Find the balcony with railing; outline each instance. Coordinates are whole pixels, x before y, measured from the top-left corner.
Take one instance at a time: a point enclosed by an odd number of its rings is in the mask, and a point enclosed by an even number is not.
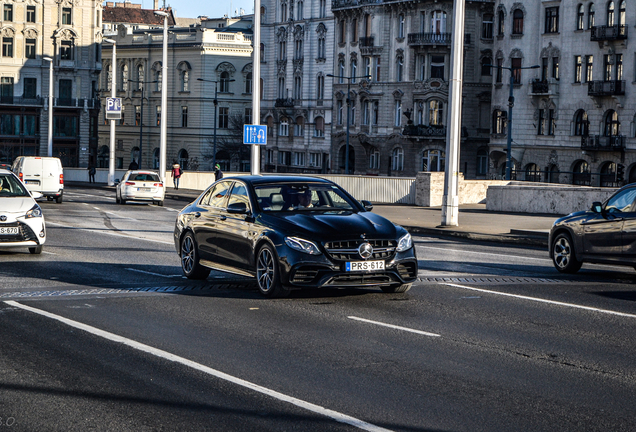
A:
[[[408,42],[409,46],[415,46],[438,45],[450,45],[452,42],[452,33],[409,33],[408,36]]]
[[[430,125],[421,125],[407,124],[402,133],[405,136],[415,137],[438,138],[446,139],[446,133],[447,129],[446,126]]]
[[[287,108],[294,107],[294,99],[292,98],[277,98],[275,102],[275,107],[283,107]]]
[[[628,30],[626,25],[614,25],[612,26],[595,26],[591,28],[591,41],[604,41],[623,40],[627,39]]]
[[[533,79],[530,86],[529,91],[530,96],[554,96],[559,94],[558,88],[558,81],[553,79],[547,80]]]
[[[369,36],[365,37],[360,37],[359,40],[359,45],[361,48],[364,47],[373,47],[374,45],[374,37],[372,36]]]
[[[581,136],[581,150],[592,151],[624,151],[626,146],[626,137],[623,135],[607,136],[595,135]]]
[[[342,9],[356,7],[371,4],[378,4],[384,2],[381,0],[332,0],[332,10]]]
[[[2,96],[0,96],[0,105],[30,106],[43,106],[44,102],[42,97],[38,96],[32,97],[3,96]]]
[[[625,80],[612,80],[608,81],[592,81],[588,82],[588,96],[611,96],[624,95],[625,93],[626,84]]]

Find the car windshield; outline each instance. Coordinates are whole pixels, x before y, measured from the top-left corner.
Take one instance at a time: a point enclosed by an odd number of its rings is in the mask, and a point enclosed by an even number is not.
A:
[[[336,185],[315,183],[280,183],[276,184],[267,184],[255,186],[256,197],[260,207],[265,212],[304,211],[356,211],[357,208],[350,198]]]
[[[148,181],[159,182],[160,180],[158,176],[158,175],[151,173],[131,173],[130,178],[129,176],[129,181]]]
[[[0,174],[0,197],[21,197],[30,196],[26,189],[23,185],[18,178],[13,175],[6,175]]]

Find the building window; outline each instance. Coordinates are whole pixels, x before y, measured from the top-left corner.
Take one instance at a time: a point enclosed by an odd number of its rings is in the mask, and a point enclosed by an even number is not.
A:
[[[491,14],[486,14],[483,16],[482,27],[482,38],[485,39],[489,40],[493,39],[493,15]]]
[[[119,121],[120,126],[121,125],[125,125],[125,105],[122,104],[121,109],[121,117]]]
[[[375,147],[370,148],[369,159],[369,169],[377,170],[380,166],[380,154],[379,150]]]
[[[516,9],[513,13],[513,29],[512,34],[520,35],[523,34],[523,28],[524,18],[523,11],[520,9]]]
[[[156,91],[161,91],[162,87],[162,71],[157,69],[155,77],[156,85]]]
[[[594,27],[595,25],[595,12],[594,3],[592,3],[589,5],[588,14],[588,29],[590,29]]]
[[[338,125],[342,125],[343,123],[343,101],[341,100],[337,100],[336,106],[337,110],[337,123]]]
[[[403,14],[400,14],[398,17],[398,32],[397,37],[400,38],[404,38],[405,18]]]
[[[422,155],[422,171],[437,172],[443,172],[445,169],[445,152],[438,150],[425,150]]]
[[[580,3],[578,7],[577,20],[576,29],[579,30],[583,30],[584,28],[584,6]]]
[[[222,72],[220,76],[220,86],[219,91],[222,93],[229,93],[230,91],[230,79],[229,72]]]
[[[141,107],[140,105],[136,105],[135,107],[134,105],[135,115],[135,124],[136,126],[140,126],[141,124]]]
[[[559,79],[559,58],[557,57],[553,57],[552,62],[552,78],[553,78],[558,81]]]
[[[607,9],[607,25],[610,26],[614,26],[615,20],[615,16],[614,11],[615,13],[615,8],[614,1],[610,1],[608,4]]]
[[[286,41],[280,41],[279,44],[279,60],[286,60]]]
[[[70,8],[62,8],[62,24],[65,25],[72,25],[72,9]]]
[[[300,39],[299,39],[295,41],[295,46],[294,59],[302,59],[303,57],[303,41]]]
[[[298,1],[296,7],[296,19],[298,20],[302,20],[304,19],[303,14],[303,1]]]
[[[445,59],[443,55],[431,55],[430,77],[433,78],[444,79],[444,63]]]
[[[291,152],[287,151],[279,151],[278,155],[279,157],[279,164],[287,166],[291,165]]]
[[[61,41],[60,48],[60,59],[65,60],[73,60],[73,42],[71,41]]]
[[[575,56],[574,79],[574,83],[581,83],[582,81],[582,58],[580,55],[576,55],[578,56]]]
[[[345,67],[344,60],[340,60],[338,64],[338,75],[339,83],[344,83],[345,69]]]
[[[626,4],[625,0],[624,0],[620,2],[619,11],[619,20],[618,24],[623,27],[626,23]]]
[[[503,67],[502,69],[503,64],[503,60],[502,58],[498,58],[497,61],[496,76],[496,83],[502,83],[502,73]]]
[[[160,126],[161,124],[161,106],[159,105],[160,106],[156,106],[156,126]]]
[[[502,36],[504,35],[505,27],[505,14],[503,10],[498,11],[498,36]]]
[[[181,81],[181,91],[184,92],[188,92],[189,90],[189,71],[187,70],[183,70],[180,75]]]
[[[593,81],[593,55],[587,55],[586,58],[585,80],[585,82],[588,82]]]
[[[437,100],[433,100],[429,102],[429,125],[434,126],[439,126],[443,125],[443,102]]]
[[[492,61],[491,57],[483,57],[481,61],[481,76],[492,76]]]
[[[587,113],[583,110],[578,110],[575,116],[575,123],[574,136],[589,136],[589,122],[587,117]]]
[[[7,37],[3,37],[2,40],[2,56],[5,57],[13,57],[13,38]]]
[[[324,79],[325,79],[323,75],[318,75],[317,78],[316,99],[320,100],[324,99],[324,87],[325,83]]]
[[[282,3],[281,6],[281,12],[280,17],[281,15],[281,21],[283,22],[287,21],[287,5],[286,3]]]
[[[299,137],[305,136],[304,135],[304,122],[303,118],[299,117],[298,117],[294,125],[294,136]]]
[[[252,92],[252,76],[253,76],[251,72],[250,72],[246,74],[245,83],[245,93],[247,94],[251,94]]]
[[[511,62],[513,81],[514,84],[521,84],[521,65],[522,59],[520,58],[513,58],[512,57]]]
[[[245,108],[244,111],[244,124],[251,125],[252,123],[252,108]]]
[[[35,59],[36,57],[36,39],[31,39],[27,38],[25,41],[25,57],[28,59]]]
[[[371,57],[363,57],[364,73],[365,76],[370,77],[372,74],[372,68]]]
[[[351,42],[358,42],[358,23],[357,18],[353,18],[352,20],[351,27]]]
[[[395,121],[394,125],[397,127],[401,127],[402,107],[402,102],[398,100],[395,103]]]
[[[229,108],[227,107],[219,107],[219,118],[218,120],[219,128],[223,129],[227,129],[229,126]]]
[[[305,164],[305,153],[301,152],[293,152],[292,157],[293,155],[292,164],[292,165],[297,166],[304,166]]]
[[[318,59],[326,59],[326,45],[325,38],[323,37],[319,37],[318,40]]]
[[[128,89],[128,66],[124,64],[121,68],[120,79],[121,90],[123,91],[127,91]]]
[[[615,55],[616,73],[616,80],[622,80],[623,76],[623,63],[622,58],[623,58],[622,54],[617,54]]]
[[[547,7],[545,10],[545,33],[558,33],[559,29],[558,23],[559,19],[559,7]]]
[[[506,129],[507,121],[507,114],[500,110],[495,110],[493,114],[493,134],[504,134]]]
[[[315,125],[314,136],[317,137],[324,137],[324,132],[325,128],[324,119],[323,117],[316,117],[315,121]]]
[[[303,99],[302,98],[302,78],[298,76],[297,76],[295,77],[294,78],[294,99],[299,100]]]
[[[319,7],[319,17],[321,18],[325,18],[326,16],[326,0],[320,0]]]
[[[289,124],[287,120],[288,119],[282,119],[279,125],[279,136],[283,137],[284,136],[288,136],[289,134]]]
[[[281,77],[278,80],[278,97],[279,99],[283,99],[286,97],[285,90],[286,90],[285,85],[285,78]]]
[[[35,98],[37,93],[37,79],[35,78],[24,78],[24,87],[23,94],[24,98]]]
[[[351,78],[352,76],[351,83],[355,83],[356,82],[357,66],[357,60],[353,59],[354,60],[351,60],[350,68]]]
[[[484,176],[487,174],[488,170],[488,155],[486,150],[484,149],[480,149],[477,153],[477,175],[480,176]]]
[[[3,20],[5,21],[9,21],[9,22],[13,21],[13,5],[9,4],[4,4],[3,9]]]
[[[604,81],[608,81],[612,80],[613,66],[611,59],[611,55],[607,54],[603,56],[604,64]]]
[[[319,153],[309,153],[309,161],[308,166],[313,167],[320,167],[321,165],[321,154]]]
[[[391,157],[391,170],[394,171],[403,171],[404,167],[404,152],[402,148],[398,147],[393,149]]]
[[[188,107],[186,106],[182,106],[181,109],[181,127],[185,128],[188,127]]]
[[[396,81],[398,82],[402,82],[403,80],[404,61],[402,56],[398,56],[397,58],[396,65]]]
[[[369,125],[370,119],[370,105],[369,101],[365,99],[362,104],[363,108],[362,117],[361,121],[362,125]]]
[[[35,23],[36,21],[36,10],[35,6],[27,6],[26,11],[26,21],[30,23]]]
[[[375,81],[378,82],[380,81],[381,75],[381,59],[378,55],[378,57],[374,57],[375,67]]]
[[[340,44],[344,44],[346,40],[346,23],[344,20],[340,20],[338,26],[338,41]]]
[[[555,109],[549,109],[548,112],[547,126],[548,126],[547,134],[551,136],[554,136],[554,131],[556,127]]]

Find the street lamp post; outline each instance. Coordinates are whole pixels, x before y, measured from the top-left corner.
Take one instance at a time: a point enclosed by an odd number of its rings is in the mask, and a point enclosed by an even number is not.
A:
[[[49,102],[48,125],[48,141],[47,145],[48,151],[48,156],[52,158],[53,130],[53,74],[53,59],[49,57],[44,57],[43,59],[49,62]]]
[[[346,137],[345,160],[345,173],[349,175],[349,152],[350,130],[350,88],[351,80],[359,79],[370,78],[370,75],[366,75],[364,76],[353,76],[349,77],[343,76],[338,76],[337,78],[343,79],[347,79],[347,96],[346,100],[347,108],[347,114]],[[328,74],[325,76],[336,78],[334,74]]]
[[[217,95],[218,85],[219,81],[202,79],[203,78],[197,78],[198,81],[215,83],[215,94],[213,102],[214,106],[214,129],[213,150],[213,154],[212,169],[214,170],[216,166],[216,159],[217,137],[217,112],[218,102]],[[232,79],[231,80],[227,80],[227,82],[233,82],[236,80]]]
[[[516,68],[499,65],[485,65],[489,67],[500,69],[506,69],[510,71],[509,94],[508,104],[507,133],[506,180],[511,180],[512,166],[511,146],[512,144],[512,109],[514,105],[514,98],[513,94],[514,84],[514,71],[524,69],[537,69],[541,67],[539,65],[535,65],[528,67],[522,67]]]
[[[142,168],[143,134],[143,120],[144,92],[145,84],[157,83],[157,81],[152,81],[130,80],[127,81],[140,84],[141,90],[140,116],[140,127],[139,150],[139,159],[138,164],[140,169]]]
[[[108,186],[114,186],[115,168],[115,119],[110,119],[110,138],[109,161],[109,165]],[[112,55],[111,78],[111,97],[114,98],[116,97],[116,41],[112,39],[108,39],[104,38],[103,41],[112,44]]]
[[[167,139],[167,84],[168,80],[167,73],[167,58],[168,18],[169,14],[163,11],[154,11],[154,14],[164,17],[163,36],[162,70],[162,78],[161,87],[162,85],[161,103],[160,156],[160,176],[165,185],[166,167]]]

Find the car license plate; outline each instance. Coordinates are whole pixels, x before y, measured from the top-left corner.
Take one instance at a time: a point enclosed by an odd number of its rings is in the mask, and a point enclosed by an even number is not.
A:
[[[138,191],[147,192],[151,191],[151,188],[143,187],[137,189]]]
[[[25,184],[40,184],[40,182],[36,180],[27,180],[26,179]]]
[[[17,227],[0,227],[0,235],[18,235],[19,233],[19,228]]]
[[[385,261],[359,261],[357,262],[345,262],[345,271],[349,272],[362,271],[368,271],[385,270]]]

